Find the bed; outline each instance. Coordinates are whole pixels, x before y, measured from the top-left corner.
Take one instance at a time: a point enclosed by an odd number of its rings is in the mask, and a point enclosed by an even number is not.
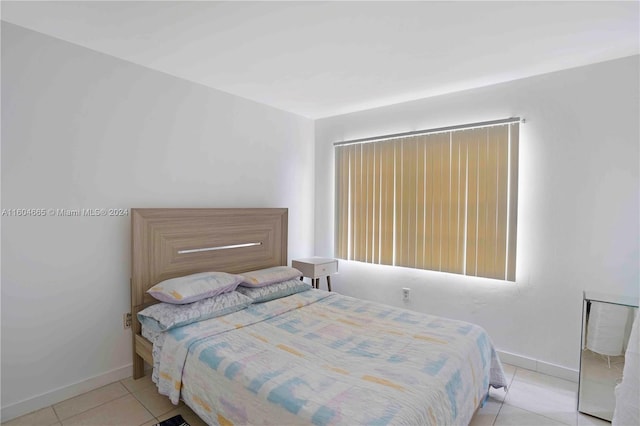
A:
[[[144,361],[153,367],[153,376],[159,391],[176,403],[181,399],[208,424],[315,424],[400,424],[467,425],[491,387],[505,387],[507,383],[499,360],[487,334],[482,328],[472,324],[405,310],[290,283],[298,289],[292,294],[254,303],[230,313],[157,333],[144,332],[135,314],[157,302],[146,291],[156,283],[172,278],[210,270],[239,274],[248,271],[287,265],[287,209],[132,209],[132,291],[134,379],[144,375]]]

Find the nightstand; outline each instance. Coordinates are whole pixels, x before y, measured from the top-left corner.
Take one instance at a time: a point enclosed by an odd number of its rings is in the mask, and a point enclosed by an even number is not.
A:
[[[312,287],[319,288],[319,278],[326,276],[328,291],[331,291],[330,275],[338,271],[338,263],[337,259],[316,257],[311,258],[292,260],[292,267],[297,269],[304,275],[302,276],[311,278],[312,282]]]

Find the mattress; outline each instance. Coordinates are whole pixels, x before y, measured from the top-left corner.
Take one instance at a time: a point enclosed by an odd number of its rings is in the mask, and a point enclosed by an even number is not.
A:
[[[166,332],[157,364],[158,390],[176,404],[181,397],[207,424],[374,424],[467,425],[491,386],[498,388],[507,385],[502,367],[487,333],[477,325],[414,312],[319,290],[311,290],[252,306],[228,315],[180,327]]]

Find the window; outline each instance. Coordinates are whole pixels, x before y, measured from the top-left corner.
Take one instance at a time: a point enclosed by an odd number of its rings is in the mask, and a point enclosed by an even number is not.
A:
[[[439,129],[418,134],[393,135],[382,139],[339,143],[335,145],[336,185],[335,253],[338,258],[380,264],[393,265],[515,281],[519,119],[508,119],[482,126],[470,125],[455,129]]]

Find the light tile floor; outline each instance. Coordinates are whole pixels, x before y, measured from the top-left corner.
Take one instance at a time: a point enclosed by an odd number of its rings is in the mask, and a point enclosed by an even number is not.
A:
[[[609,422],[577,412],[577,398],[578,384],[573,382],[509,365],[504,363],[505,373],[510,384],[507,391],[491,389],[489,398],[484,407],[480,408],[472,420],[469,426],[531,426],[554,425],[589,426],[611,426]]]
[[[63,426],[80,425],[103,426],[150,426],[179,414],[192,426],[207,426],[204,422],[183,403],[175,407],[167,397],[160,395],[148,375],[138,380],[128,379],[116,382],[12,420],[2,424],[8,426]]]
[[[154,385],[148,376],[139,380],[126,379],[89,392],[4,423],[8,426],[26,425],[33,426],[73,425],[120,426],[149,426],[180,413],[191,426],[201,426],[206,424],[183,403],[176,406],[172,405],[167,398],[158,394]],[[609,426],[610,423],[577,412],[577,384],[572,382],[505,364],[505,369],[510,385],[508,391],[492,389],[487,403],[476,414],[471,422],[471,426],[519,426],[560,425],[583,426]]]

